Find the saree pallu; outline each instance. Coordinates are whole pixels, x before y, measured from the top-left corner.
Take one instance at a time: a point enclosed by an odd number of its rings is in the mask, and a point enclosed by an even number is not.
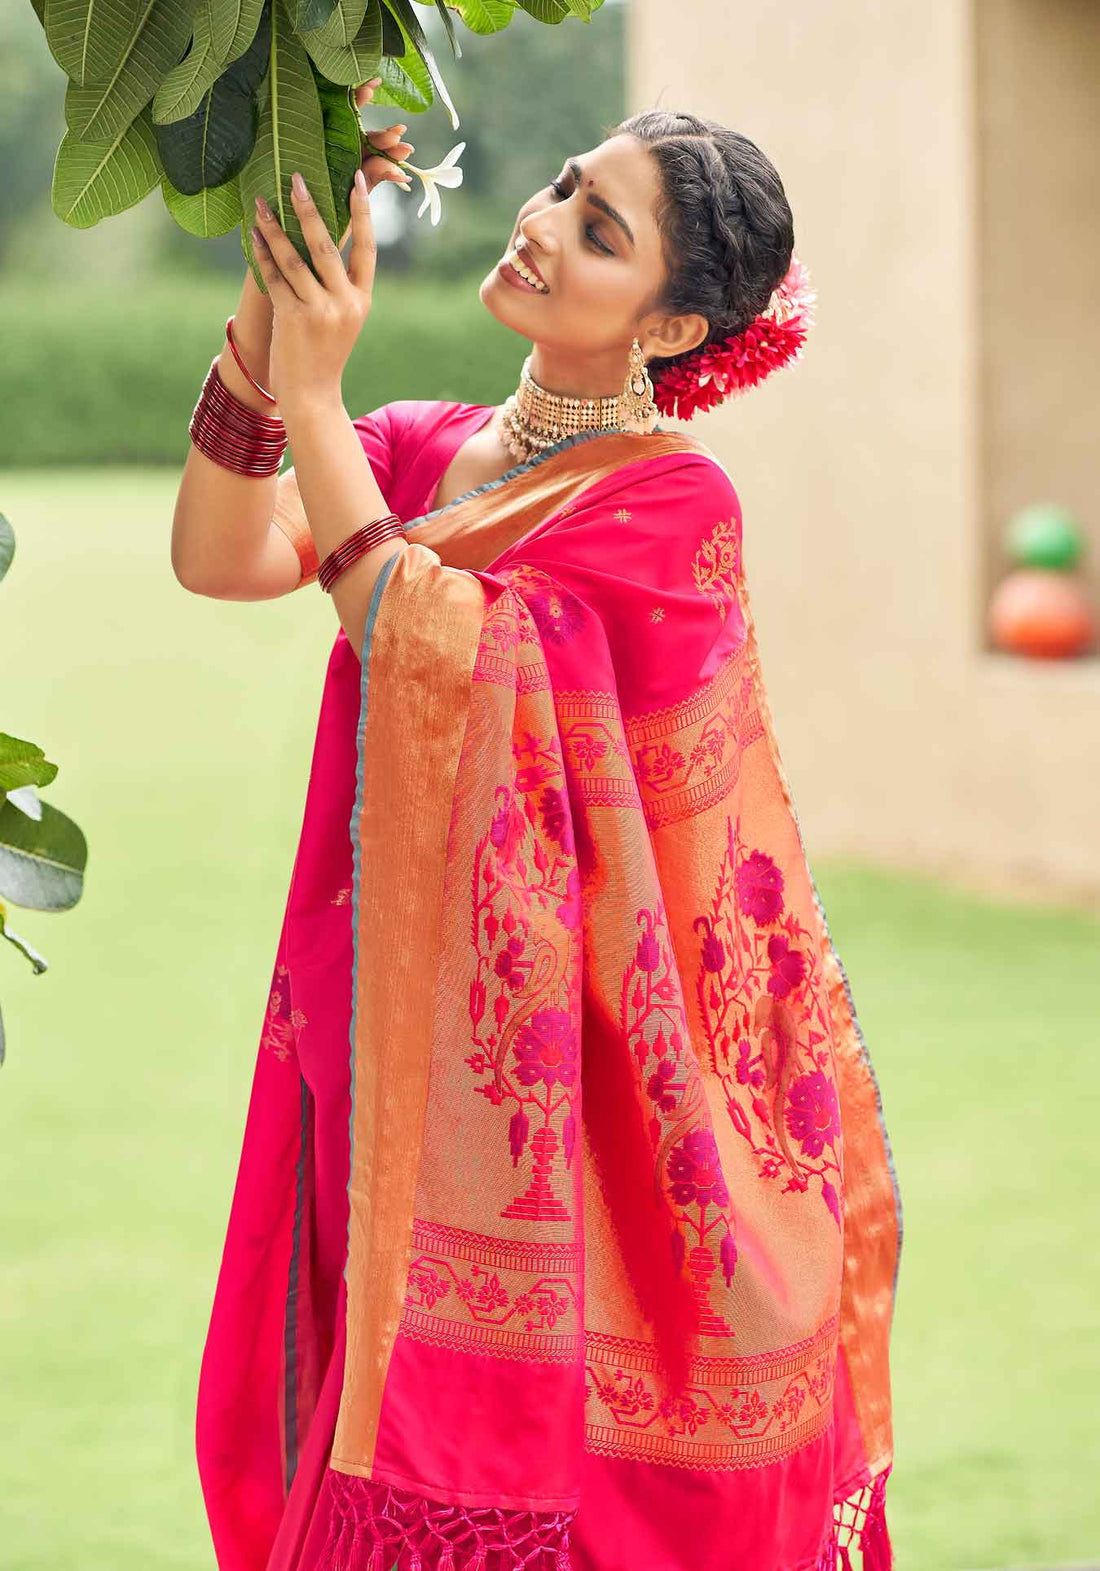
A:
[[[341,974],[335,907],[350,925],[350,1026],[324,1072],[349,1081],[347,1195],[320,1194],[316,1142],[338,1135],[319,1126],[304,1068],[299,1104],[286,1088],[268,1105],[257,1080],[249,1115],[282,1166],[269,1242],[286,1268],[284,1301],[258,1310],[255,1348],[278,1346],[280,1486],[296,1504],[267,1565],[304,1571],[568,1571],[828,1571],[893,1567],[883,1499],[893,1456],[888,1348],[901,1244],[900,1198],[875,1075],[811,872],[766,701],[743,566],[739,498],[715,455],[680,432],[578,436],[407,528],[408,548],[385,564],[370,600],[361,657],[337,638],[321,708],[342,731],[342,768],[355,770],[348,884],[334,897],[312,899],[306,839],[293,878],[315,921],[295,955],[283,928],[268,1025],[291,1059]],[[212,1453],[203,1466],[208,1502],[220,1467],[236,1474],[235,1510],[248,1510],[248,1460]],[[244,1373],[205,1368],[207,1417],[249,1380]]]

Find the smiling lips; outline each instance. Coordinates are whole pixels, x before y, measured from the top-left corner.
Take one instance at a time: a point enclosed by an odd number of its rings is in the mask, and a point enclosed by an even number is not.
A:
[[[549,292],[546,282],[533,266],[525,260],[522,252],[514,247],[504,258],[505,263],[535,287],[538,292],[544,293]]]

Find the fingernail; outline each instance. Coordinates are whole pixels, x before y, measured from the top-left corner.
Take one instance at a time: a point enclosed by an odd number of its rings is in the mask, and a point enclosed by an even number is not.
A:
[[[292,176],[292,186],[295,193],[300,199],[304,199],[308,197],[308,191],[304,181],[299,172],[294,172]]]
[[[355,182],[362,195],[368,195],[365,177],[361,167],[356,171],[355,178]]]
[[[382,80],[380,76],[376,76],[375,78],[369,79],[367,85],[370,86],[375,86],[380,85]]]
[[[255,200],[256,210],[261,217],[266,219],[272,217],[272,211],[261,194],[257,194]]]

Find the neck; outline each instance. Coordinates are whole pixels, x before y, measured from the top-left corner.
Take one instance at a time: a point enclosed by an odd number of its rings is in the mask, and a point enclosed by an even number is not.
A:
[[[622,392],[628,369],[629,346],[595,358],[566,355],[536,343],[532,346],[529,372],[534,381],[544,390],[557,395],[578,398],[618,397]]]

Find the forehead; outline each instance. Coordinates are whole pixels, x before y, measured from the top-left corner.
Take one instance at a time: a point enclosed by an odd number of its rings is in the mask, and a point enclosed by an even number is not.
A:
[[[656,163],[644,143],[625,133],[610,138],[590,149],[567,157],[575,157],[582,167],[584,189],[602,197],[622,214],[632,230],[637,248],[641,252],[656,236],[654,212],[659,192],[659,177]]]

